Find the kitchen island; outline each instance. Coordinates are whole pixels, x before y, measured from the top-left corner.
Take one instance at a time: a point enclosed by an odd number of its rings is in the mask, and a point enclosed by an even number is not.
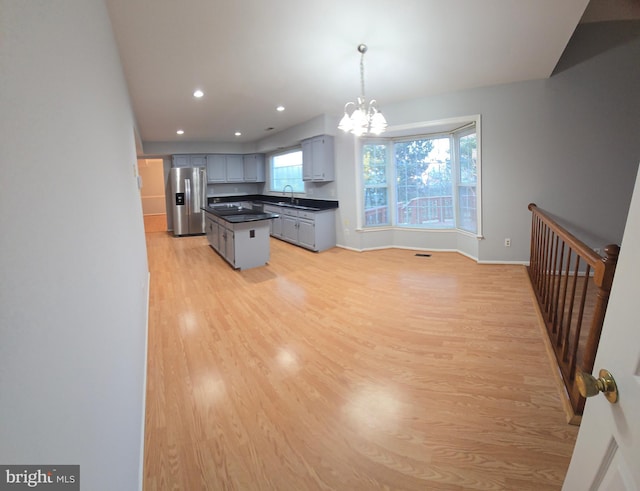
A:
[[[201,209],[205,212],[205,224],[206,235],[210,246],[234,268],[242,270],[265,265],[270,259],[270,221],[278,216],[277,214],[259,211],[236,205],[224,205],[208,206]]]

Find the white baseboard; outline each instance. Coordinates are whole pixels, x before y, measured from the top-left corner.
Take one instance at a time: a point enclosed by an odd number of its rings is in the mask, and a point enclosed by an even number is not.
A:
[[[148,340],[149,318],[150,294],[150,271],[148,274],[146,289],[146,317],[145,328],[144,359],[142,405],[142,422],[141,426],[142,430],[141,435],[139,469],[139,481],[138,490],[143,491],[144,469],[144,455],[145,433],[146,409],[147,376],[148,356]]]

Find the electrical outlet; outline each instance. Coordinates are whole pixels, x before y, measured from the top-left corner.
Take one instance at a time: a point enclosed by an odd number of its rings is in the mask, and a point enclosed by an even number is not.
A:
[[[505,238],[504,241],[504,246],[507,247],[511,247],[511,239],[509,238]]]

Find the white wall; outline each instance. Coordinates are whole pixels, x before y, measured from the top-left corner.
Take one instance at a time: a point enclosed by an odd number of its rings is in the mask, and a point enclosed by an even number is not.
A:
[[[67,0],[59,3],[48,0],[0,0],[0,230],[0,462],[7,464],[80,464],[82,490],[103,491],[139,489],[143,427],[148,273],[140,198],[136,185],[134,122],[107,12],[102,0]]]

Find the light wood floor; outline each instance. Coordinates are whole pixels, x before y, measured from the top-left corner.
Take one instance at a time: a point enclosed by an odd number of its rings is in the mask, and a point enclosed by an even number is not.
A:
[[[167,231],[167,219],[166,214],[158,214],[154,215],[143,215],[145,233],[155,232]]]
[[[575,442],[577,427],[567,425],[523,266],[480,265],[456,253],[435,253],[429,258],[415,256],[415,251],[397,249],[357,253],[337,248],[316,254],[273,239],[270,265],[241,272],[234,271],[199,237],[174,238],[165,233],[148,233],[147,238],[151,276],[148,381],[144,475],[144,490],[157,490],[484,490],[543,491],[560,489]]]

